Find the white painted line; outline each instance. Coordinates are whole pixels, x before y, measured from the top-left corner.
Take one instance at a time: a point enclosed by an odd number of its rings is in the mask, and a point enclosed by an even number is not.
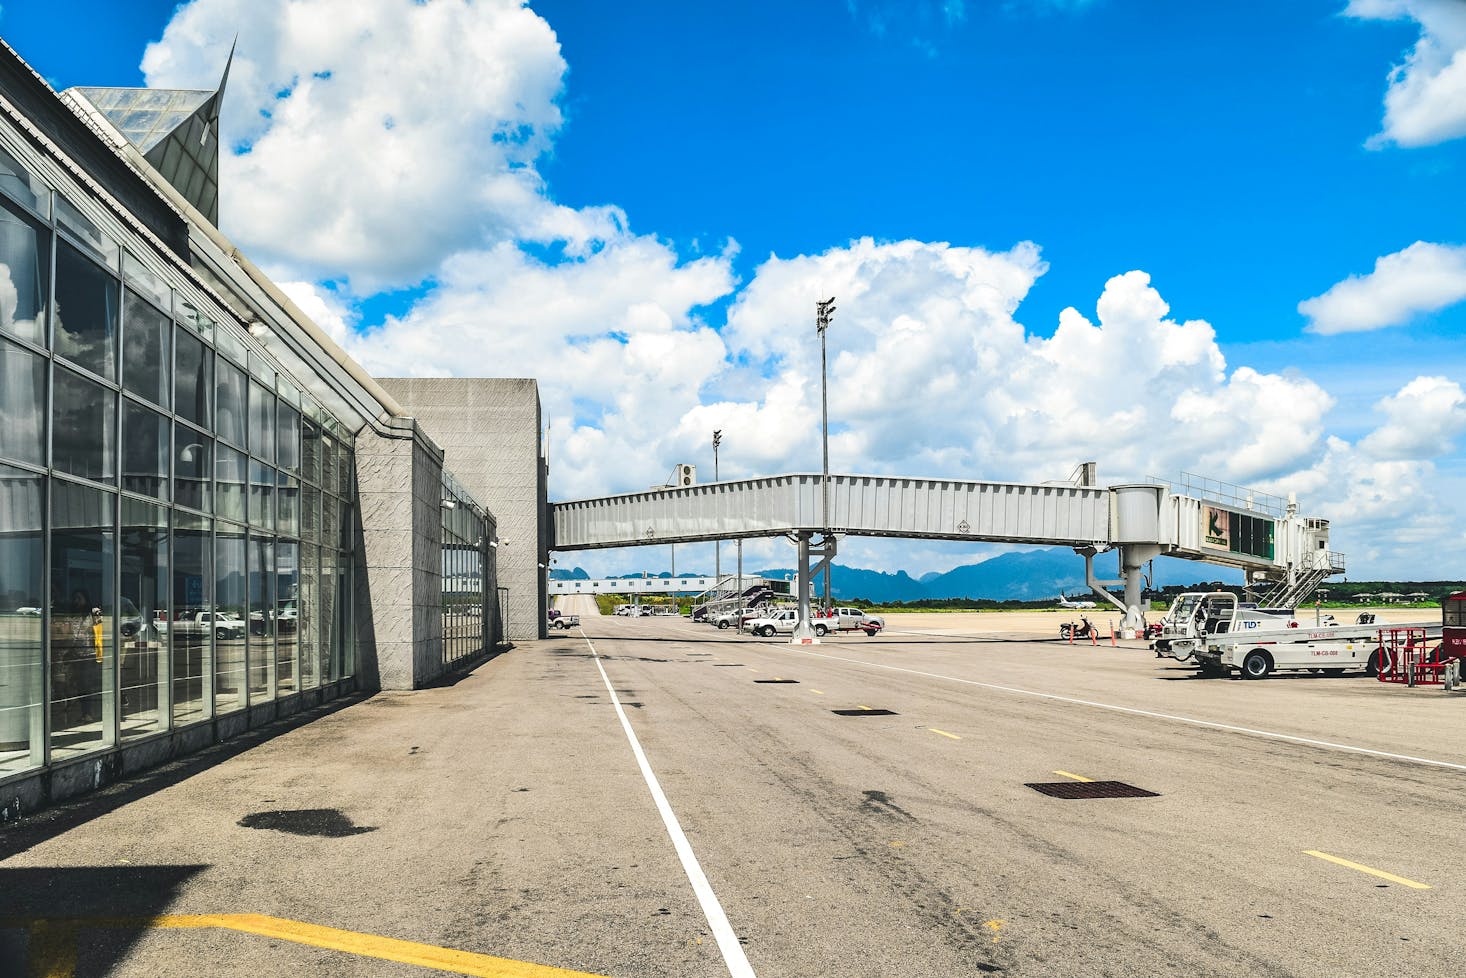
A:
[[[592,652],[596,666],[604,682],[638,764],[722,955],[731,978],[757,978],[723,909],[712,889],[663,791],[652,770],[619,699],[601,663],[601,658],[592,641],[587,636],[586,641]]]
[[[1172,721],[1212,729],[1292,743],[1465,772],[1466,764],[1462,764],[1313,739],[1193,718],[1086,700],[1021,688],[983,682],[827,654],[784,645],[765,645],[769,648],[865,666],[1060,702],[1127,714]]]

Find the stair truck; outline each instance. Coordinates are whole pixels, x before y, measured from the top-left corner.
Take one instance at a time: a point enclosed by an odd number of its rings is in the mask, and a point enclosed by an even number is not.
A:
[[[1380,669],[1387,654],[1380,629],[1371,613],[1361,613],[1355,622],[1308,625],[1299,621],[1292,609],[1263,609],[1240,602],[1231,592],[1193,592],[1178,596],[1162,623],[1162,633],[1153,646],[1158,656],[1168,656],[1182,661],[1193,660],[1203,673],[1217,675],[1236,673],[1247,679],[1261,679],[1278,670],[1310,670],[1338,673],[1355,669],[1374,676]],[[1428,640],[1441,638],[1442,626],[1429,623],[1414,623],[1400,628],[1421,629]]]

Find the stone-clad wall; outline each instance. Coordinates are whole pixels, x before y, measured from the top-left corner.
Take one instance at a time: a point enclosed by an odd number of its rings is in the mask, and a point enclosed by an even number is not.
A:
[[[540,565],[547,563],[544,472],[541,457],[541,418],[537,384],[533,379],[471,378],[379,378],[379,382],[422,426],[426,434],[444,450],[444,466],[495,516],[500,545],[496,552],[498,584],[508,588],[505,637],[511,641],[542,637],[545,633],[545,574]]]
[[[441,564],[441,494],[442,462],[440,453],[413,427],[389,436],[378,435],[368,428],[357,437],[356,456],[361,533],[355,605],[359,658],[364,686],[385,689],[413,689],[442,673]]]

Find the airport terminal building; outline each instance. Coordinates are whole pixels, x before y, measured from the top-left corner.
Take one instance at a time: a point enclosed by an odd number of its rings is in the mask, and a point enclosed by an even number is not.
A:
[[[85,88],[56,93],[10,48],[0,44],[0,821],[356,690],[416,688],[489,654],[505,640],[539,637],[544,628],[544,483],[538,397],[533,381],[380,382],[365,373],[218,230],[218,117],[222,92]],[[449,423],[467,390],[481,410],[467,431]],[[420,419],[430,415],[449,433],[450,449]]]

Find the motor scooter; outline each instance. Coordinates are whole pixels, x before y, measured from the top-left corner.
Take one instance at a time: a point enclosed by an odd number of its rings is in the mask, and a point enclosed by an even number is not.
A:
[[[1087,616],[1080,616],[1081,625],[1077,626],[1072,622],[1060,624],[1060,638],[1064,640],[1088,638],[1097,632]]]

